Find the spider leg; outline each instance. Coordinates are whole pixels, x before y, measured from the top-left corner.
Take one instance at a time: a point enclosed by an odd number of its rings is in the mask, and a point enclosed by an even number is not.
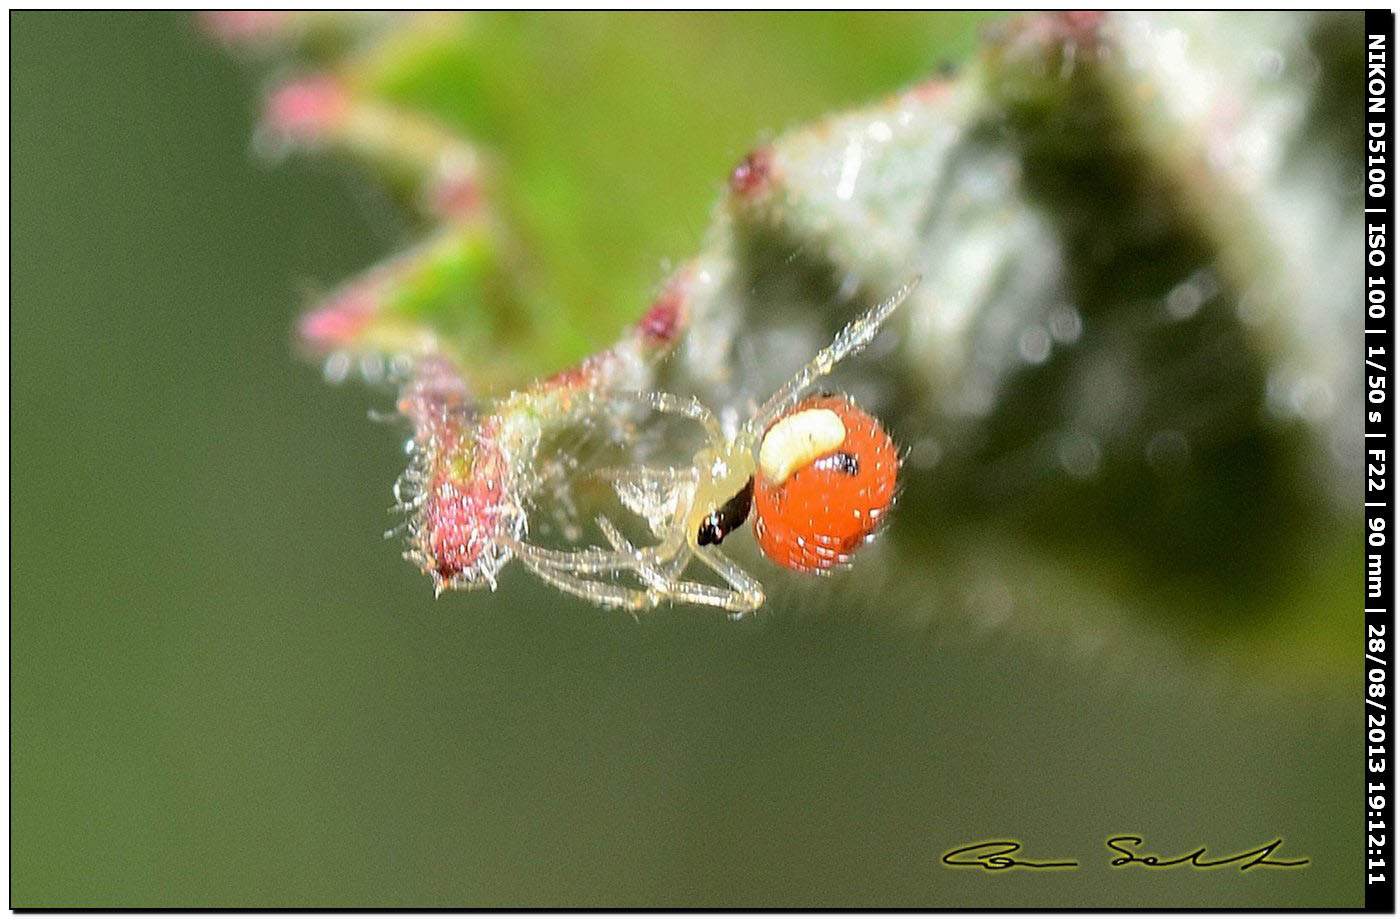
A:
[[[699,556],[705,563],[724,577],[734,589],[720,587],[684,580],[681,575],[695,551],[683,543],[677,546],[666,544],[646,550],[637,550],[605,515],[599,515],[596,522],[615,551],[611,554],[618,563],[613,570],[630,570],[647,585],[645,591],[578,577],[583,568],[551,564],[542,567],[530,566],[542,579],[560,589],[600,604],[636,610],[654,608],[663,600],[720,607],[740,614],[756,609],[763,601],[762,588],[737,566],[720,554],[716,560],[707,554]]]
[[[640,555],[633,544],[623,536],[605,515],[599,514],[595,519],[595,521],[614,550],[639,559]]]
[[[842,360],[864,349],[874,338],[883,324],[920,281],[922,276],[916,276],[907,282],[891,296],[845,326],[835,337],[832,344],[822,350],[759,409],[745,426],[745,430],[755,436],[762,433],[775,420],[799,401],[803,391],[815,381],[828,374]]]
[[[598,574],[621,569],[631,569],[636,563],[635,555],[594,547],[579,549],[549,549],[517,541],[510,541],[507,546],[523,561],[529,563],[532,568],[546,568],[583,574]]]
[[[649,407],[658,412],[678,414],[696,421],[703,426],[708,437],[717,441],[725,440],[723,431],[715,414],[696,397],[684,397],[670,393],[654,391],[619,391],[610,394],[610,397],[630,399]]]
[[[612,546],[620,553],[630,553],[636,561],[632,568],[638,577],[645,582],[650,590],[674,597],[686,583],[679,578],[691,559],[689,547],[679,540],[670,540],[658,546],[638,551],[605,516],[599,515],[597,522]]]
[[[686,546],[671,555],[650,551],[639,552],[591,550],[573,552],[550,550],[524,545],[518,555],[525,566],[543,581],[559,590],[582,598],[601,606],[636,611],[653,609],[665,600],[711,606],[728,610],[737,617],[757,609],[764,600],[761,585],[721,553],[711,550],[695,551]],[[693,554],[723,577],[731,587],[721,587],[685,580],[680,576]],[[645,590],[585,577],[590,574],[601,574],[629,570],[646,583]],[[610,523],[604,528],[611,542],[616,537],[620,545],[630,545]]]
[[[695,474],[690,468],[683,472],[670,467],[641,466],[634,469],[624,468],[610,468],[601,472],[600,477],[611,482],[619,501],[632,513],[645,520],[653,536],[663,540],[677,522],[676,513],[678,508],[689,505],[694,492]]]
[[[615,551],[632,559],[631,568],[638,577],[645,582],[650,590],[664,590],[670,580],[657,570],[653,552],[642,553],[625,537],[605,515],[599,514],[595,521]]]
[[[595,521],[615,551],[634,560],[637,566],[653,568],[660,564],[668,568],[677,567],[683,570],[685,559],[683,539],[672,537],[661,543],[644,549],[639,549],[628,540],[605,515],[599,514]]]
[[[653,466],[641,465],[636,467],[620,466],[612,466],[599,469],[593,475],[602,480],[614,482],[653,482],[663,485],[673,485],[688,477],[690,473],[682,473],[669,466]]]
[[[526,566],[544,582],[563,592],[574,595],[601,606],[628,610],[635,613],[652,609],[666,601],[704,605],[726,609],[738,616],[755,608],[752,603],[733,590],[689,581],[677,580],[644,590],[580,577],[549,567],[538,567],[526,561]]]
[[[765,598],[762,586],[758,581],[742,569],[738,564],[714,547],[701,547],[695,553],[699,560],[717,573],[731,586],[732,590],[724,590],[727,601],[719,605],[731,611],[733,618],[739,618],[748,613],[756,611],[763,603]]]
[[[509,540],[506,545],[522,559],[535,565],[582,574],[596,574],[619,570],[636,570],[639,566],[647,563],[649,557],[671,557],[678,553],[683,540],[673,539],[645,550],[637,550],[604,515],[599,515],[596,521],[611,545],[611,550],[598,547],[575,549],[548,549],[517,540]]]
[[[718,607],[729,610],[737,617],[757,609],[762,605],[764,597],[761,585],[719,550],[707,548],[698,549],[684,543],[669,554],[645,552],[640,555],[636,572],[648,585],[652,592],[660,593],[673,601]],[[726,588],[684,579],[683,574],[693,556],[722,576],[730,586]]]
[[[678,580],[668,587],[667,596],[673,601],[709,606],[729,610],[733,618],[738,618],[753,609],[738,593],[730,589],[687,580]]]
[[[601,606],[629,610],[634,612],[655,608],[664,597],[650,590],[644,591],[617,584],[583,578],[559,569],[534,563],[528,559],[522,558],[527,568],[544,582],[559,590],[582,598]]]

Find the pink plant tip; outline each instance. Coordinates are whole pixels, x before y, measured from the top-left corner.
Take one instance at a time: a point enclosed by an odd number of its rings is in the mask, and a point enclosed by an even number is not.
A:
[[[321,136],[343,118],[349,107],[348,95],[344,87],[332,77],[325,75],[314,75],[295,80],[279,87],[268,97],[264,112],[264,123],[277,135],[295,139],[313,139]]]
[[[198,12],[197,18],[202,28],[208,33],[221,40],[231,43],[248,43],[260,41],[275,36],[283,30],[291,15],[288,11],[272,10],[214,10]]]
[[[684,295],[678,280],[672,282],[637,324],[648,345],[654,346],[667,344],[675,338],[683,324]]]
[[[362,331],[374,316],[374,303],[366,291],[354,290],[336,297],[328,304],[303,315],[298,322],[298,333],[303,342],[317,350],[331,350],[349,345]]]
[[[742,197],[750,197],[755,195],[765,187],[770,180],[772,168],[772,150],[767,147],[760,147],[749,153],[732,171],[729,180],[730,189],[736,195]]]

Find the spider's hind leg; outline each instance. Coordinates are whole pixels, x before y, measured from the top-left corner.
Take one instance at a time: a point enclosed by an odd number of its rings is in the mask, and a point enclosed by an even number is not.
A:
[[[732,618],[739,618],[760,608],[765,599],[762,585],[735,562],[715,547],[703,547],[696,552],[696,556],[705,564],[721,576],[733,589],[723,590],[727,601],[719,605],[730,611]]]

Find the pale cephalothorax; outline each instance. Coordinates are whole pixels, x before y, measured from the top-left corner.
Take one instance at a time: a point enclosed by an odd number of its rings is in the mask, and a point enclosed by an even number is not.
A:
[[[699,475],[690,513],[686,523],[687,537],[695,547],[720,544],[726,536],[744,523],[748,516],[752,503],[753,462],[751,449],[739,439],[734,439],[722,452],[706,447],[693,458]]]
[[[761,549],[775,561],[794,570],[821,573],[846,562],[857,546],[871,536],[891,501],[899,458],[880,425],[847,397],[809,395],[810,388],[841,361],[863,349],[918,282],[917,277],[852,323],[773,395],[732,436],[726,436],[715,414],[698,400],[661,392],[625,393],[614,398],[638,402],[655,411],[683,416],[700,424],[706,440],[687,467],[643,467],[613,471],[613,485],[621,503],[646,521],[659,543],[638,548],[603,514],[595,518],[610,546],[575,549],[544,548],[519,539],[509,547],[541,580],[603,606],[640,610],[671,602],[717,606],[739,616],[757,609],[764,601],[762,585],[719,549],[719,543],[744,524],[756,506],[755,533]],[[683,575],[693,560],[717,573],[725,586],[690,580]],[[616,582],[624,573],[636,579],[638,587]]]

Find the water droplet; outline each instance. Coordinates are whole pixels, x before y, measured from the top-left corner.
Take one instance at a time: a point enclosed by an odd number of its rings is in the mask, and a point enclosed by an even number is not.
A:
[[[358,365],[359,372],[366,381],[372,383],[379,382],[383,374],[383,362],[377,355],[367,354],[361,356]]]
[[[1157,432],[1148,442],[1145,449],[1146,460],[1158,472],[1172,471],[1183,467],[1189,457],[1189,443],[1185,435],[1179,430],[1167,429]]]
[[[1261,76],[1268,79],[1276,79],[1282,75],[1284,68],[1284,57],[1277,49],[1266,49],[1258,54],[1255,63],[1256,69]]]
[[[1065,471],[1075,478],[1086,479],[1097,473],[1101,465],[1102,453],[1097,440],[1086,435],[1070,433],[1062,437],[1058,449],[1058,458]]]
[[[1246,288],[1240,296],[1236,309],[1237,316],[1241,323],[1247,326],[1254,327],[1262,325],[1269,317],[1269,306],[1265,294],[1260,285],[1256,284]]]
[[[1265,393],[1265,400],[1269,413],[1275,417],[1287,417],[1289,413],[1289,394],[1291,378],[1287,372],[1281,369],[1276,369],[1269,374],[1266,382]]]
[[[1014,598],[1006,584],[998,580],[987,580],[973,587],[965,597],[966,608],[976,617],[980,625],[986,629],[993,629],[1004,623],[1009,617],[1014,607]]]
[[[1023,330],[1018,341],[1018,350],[1023,360],[1031,364],[1038,365],[1044,363],[1048,359],[1051,348],[1051,338],[1049,332],[1043,327],[1039,325],[1032,325]]]
[[[1290,393],[1290,406],[1298,416],[1311,421],[1319,421],[1330,417],[1336,404],[1332,390],[1326,381],[1318,377],[1309,375],[1302,377],[1295,382]]]
[[[845,201],[850,200],[854,194],[855,186],[862,164],[863,156],[863,148],[859,137],[852,137],[846,148],[842,164],[841,172],[836,192],[838,199]]]
[[[1194,316],[1204,304],[1218,293],[1218,285],[1208,269],[1197,272],[1185,281],[1175,287],[1165,298],[1165,307],[1168,314],[1173,320],[1183,321]]]
[[[922,437],[910,447],[906,460],[908,464],[916,468],[926,469],[935,466],[940,461],[942,454],[942,447],[934,437]]]
[[[1051,336],[1055,341],[1061,344],[1072,344],[1078,341],[1082,333],[1083,325],[1082,319],[1077,309],[1067,304],[1061,304],[1052,309],[1048,318],[1048,324]]]
[[[323,369],[323,376],[326,381],[332,383],[339,383],[344,382],[350,371],[352,362],[349,354],[345,352],[337,352],[332,354],[326,359]]]

